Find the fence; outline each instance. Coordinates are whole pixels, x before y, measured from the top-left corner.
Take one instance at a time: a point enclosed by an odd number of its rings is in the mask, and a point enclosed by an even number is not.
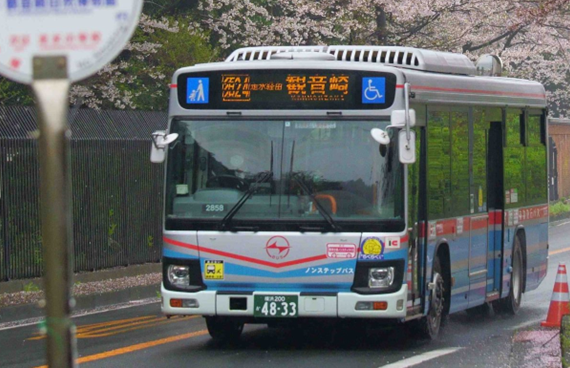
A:
[[[166,128],[167,117],[165,113],[145,112],[98,111],[81,109],[69,114],[72,134],[71,147],[71,163],[73,202],[73,218],[74,268],[76,272],[159,261],[161,256],[162,171],[164,166],[150,163],[149,159],[152,131]],[[42,276],[42,241],[40,229],[39,176],[38,147],[35,137],[37,126],[34,109],[27,107],[0,107],[0,281]]]

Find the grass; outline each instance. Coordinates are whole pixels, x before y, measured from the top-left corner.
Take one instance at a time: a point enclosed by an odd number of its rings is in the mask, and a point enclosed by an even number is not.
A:
[[[40,291],[40,289],[37,285],[32,282],[28,282],[30,283],[24,285],[23,290],[26,292],[33,292]]]
[[[564,198],[563,198],[558,201],[554,202],[551,202],[549,209],[550,216],[558,216],[566,213],[570,213],[570,203],[567,203],[566,199]]]

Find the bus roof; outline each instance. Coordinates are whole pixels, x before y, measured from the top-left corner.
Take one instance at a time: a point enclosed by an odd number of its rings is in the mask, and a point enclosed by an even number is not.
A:
[[[409,82],[414,96],[412,101],[430,103],[505,105],[542,108],[546,107],[546,96],[544,87],[539,82],[512,78],[479,75],[478,69],[466,55],[405,47],[367,46],[283,46],[249,47],[236,50],[223,62],[203,64],[180,69],[174,74],[173,83],[175,85],[178,75],[189,72],[255,69],[281,69],[294,68],[380,71],[391,72],[398,76],[398,83]]]

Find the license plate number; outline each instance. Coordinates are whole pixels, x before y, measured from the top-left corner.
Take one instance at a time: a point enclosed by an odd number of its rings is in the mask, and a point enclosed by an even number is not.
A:
[[[294,295],[254,295],[254,317],[298,317],[298,296]]]

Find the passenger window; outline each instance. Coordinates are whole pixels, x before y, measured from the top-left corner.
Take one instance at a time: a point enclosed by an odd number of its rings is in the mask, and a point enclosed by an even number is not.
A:
[[[457,111],[450,112],[451,128],[451,203],[449,215],[456,215],[458,216],[468,214],[470,206],[469,199],[469,129],[468,110],[463,111],[465,112]]]
[[[534,204],[545,203],[547,200],[547,194],[546,157],[546,147],[541,140],[541,125],[542,115],[532,113],[528,115],[527,127],[528,135],[528,145],[526,148],[526,166],[527,170],[526,175],[527,199],[528,204]]]
[[[489,111],[483,108],[473,108],[473,129],[472,150],[473,154],[472,167],[472,184],[470,193],[472,202],[471,209],[473,213],[487,212],[487,148],[488,132],[490,121]]]
[[[438,109],[435,107],[428,110],[428,121],[427,125],[428,135],[428,156],[427,179],[428,205],[428,211],[429,219],[435,219],[442,218],[448,211],[451,199],[450,192],[451,187],[450,182],[450,126],[449,122],[450,114],[446,109]]]
[[[521,122],[524,116],[522,109],[508,109],[506,116],[506,125],[507,138],[506,146],[504,150],[504,178],[505,208],[521,207],[526,203],[525,178],[525,148],[521,143]]]

